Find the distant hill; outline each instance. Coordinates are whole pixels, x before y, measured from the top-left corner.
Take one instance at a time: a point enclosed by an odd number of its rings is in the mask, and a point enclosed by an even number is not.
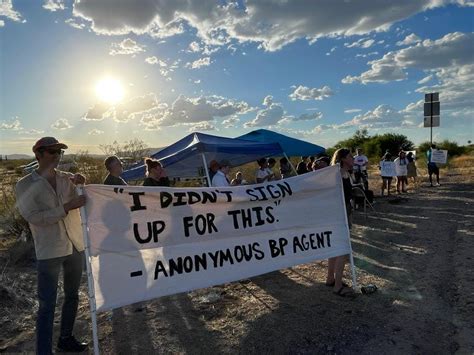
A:
[[[33,159],[35,158],[31,155],[23,154],[12,154],[10,155],[2,155],[2,157],[5,161],[5,156],[6,156],[8,160],[12,160],[27,159]]]

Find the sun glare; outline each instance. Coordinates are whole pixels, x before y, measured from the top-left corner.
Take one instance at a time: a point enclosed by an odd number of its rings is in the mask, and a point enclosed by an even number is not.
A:
[[[123,99],[124,95],[124,89],[120,81],[113,78],[108,77],[100,80],[96,85],[95,89],[97,97],[102,101],[111,104],[115,104],[119,102]]]

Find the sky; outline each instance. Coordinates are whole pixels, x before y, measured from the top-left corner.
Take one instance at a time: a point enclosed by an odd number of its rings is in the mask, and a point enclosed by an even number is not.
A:
[[[441,126],[432,130],[435,142],[447,139],[466,145],[473,138],[474,96],[474,2],[469,0],[383,0],[373,1],[339,0],[252,0],[244,1],[178,0],[170,1],[148,0],[0,0],[0,154],[30,153],[34,142],[42,136],[53,136],[68,144],[71,152],[86,151],[100,154],[100,145],[139,139],[151,147],[164,147],[195,131],[219,136],[236,137],[257,129],[268,129],[327,147],[353,135],[356,130],[367,128],[370,135],[388,133],[404,134],[416,144],[430,140],[430,129],[423,127],[424,93],[439,92],[441,107]]]

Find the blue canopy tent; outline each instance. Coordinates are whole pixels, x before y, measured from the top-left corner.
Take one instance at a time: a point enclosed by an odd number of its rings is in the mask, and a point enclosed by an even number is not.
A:
[[[266,157],[276,155],[281,155],[283,151],[280,145],[275,142],[267,143],[255,142],[233,138],[228,138],[199,133],[192,133],[173,144],[151,156],[151,157],[160,161],[170,178],[181,177],[179,178],[192,177],[207,177],[209,182],[208,170],[207,168],[211,160],[215,160],[220,161],[224,159],[229,161],[232,166],[236,166],[257,160],[262,157]],[[125,180],[133,180],[143,178],[145,174],[145,167],[143,163],[139,163],[124,172],[121,177]]]
[[[325,148],[318,145],[314,144],[301,140],[289,137],[285,135],[263,129],[258,129],[260,130],[255,130],[239,137],[236,138],[250,141],[267,143],[274,142],[279,143],[281,147],[287,156],[306,156],[317,155],[325,152]]]

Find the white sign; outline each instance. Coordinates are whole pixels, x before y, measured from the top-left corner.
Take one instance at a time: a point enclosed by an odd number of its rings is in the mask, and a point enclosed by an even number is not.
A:
[[[380,173],[382,177],[392,177],[397,176],[395,163],[391,161],[382,161],[380,162],[380,166],[381,170]]]
[[[94,282],[96,307],[99,312],[158,297],[229,282],[250,277],[295,265],[351,253],[351,249],[339,167],[333,166],[313,172],[283,180],[253,185],[218,188],[181,188],[89,185],[85,187],[88,235],[90,246],[90,262]]]
[[[436,163],[445,164],[447,161],[447,156],[448,152],[449,151],[445,150],[432,149],[431,154],[431,162]]]

